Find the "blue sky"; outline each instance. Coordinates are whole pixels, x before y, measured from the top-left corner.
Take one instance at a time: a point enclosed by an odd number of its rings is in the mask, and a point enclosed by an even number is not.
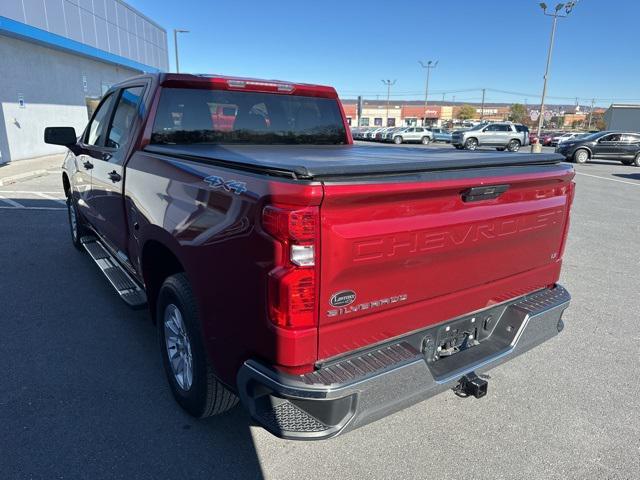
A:
[[[440,63],[430,79],[430,100],[442,100],[442,91],[450,101],[455,94],[457,101],[480,101],[481,92],[462,90],[487,88],[487,101],[515,101],[533,103],[539,102],[552,18],[543,15],[536,0],[385,1],[285,0],[272,1],[160,0],[127,0],[130,4],[166,28],[169,35],[170,61],[174,69],[172,28],[184,28],[192,32],[180,36],[180,62],[182,71],[270,78],[333,85],[345,99],[361,94],[366,98],[386,97],[386,89],[380,79],[398,79],[392,90],[392,98],[421,99],[424,91],[424,72],[417,63],[418,59],[437,59]],[[640,74],[638,24],[640,0],[582,0],[568,18],[559,20],[548,92],[551,103],[573,103],[576,96],[585,105],[595,96],[598,105],[607,105],[612,102],[640,102]],[[518,92],[515,96],[494,90]]]

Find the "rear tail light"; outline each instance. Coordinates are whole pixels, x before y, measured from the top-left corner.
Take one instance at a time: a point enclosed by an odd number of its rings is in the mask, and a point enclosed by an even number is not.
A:
[[[317,317],[318,277],[316,256],[318,251],[319,217],[319,207],[266,206],[263,211],[262,222],[264,230],[278,241],[280,251],[276,256],[276,266],[269,274],[269,314],[272,322],[277,326],[291,329],[312,327],[317,325]]]

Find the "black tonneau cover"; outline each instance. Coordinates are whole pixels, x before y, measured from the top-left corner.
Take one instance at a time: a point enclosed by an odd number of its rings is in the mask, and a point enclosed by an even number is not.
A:
[[[222,165],[253,170],[261,170],[273,174],[303,179],[316,179],[348,176],[349,177],[386,174],[396,174],[465,169],[483,167],[518,166],[549,164],[557,164],[564,158],[556,154],[540,154],[458,150],[451,148],[425,148],[386,146],[352,145],[323,146],[289,145],[148,145],[145,151],[174,157],[212,162]]]

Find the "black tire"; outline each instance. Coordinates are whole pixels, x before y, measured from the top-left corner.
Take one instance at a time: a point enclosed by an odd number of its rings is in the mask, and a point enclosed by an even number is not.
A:
[[[505,149],[505,147],[496,147],[496,150],[499,151],[504,151]]]
[[[466,140],[464,144],[464,148],[467,150],[476,150],[478,146],[478,140],[475,138],[470,138]]]
[[[423,138],[422,136],[421,142],[423,145],[427,145],[429,144],[431,140],[428,136],[424,136]]]
[[[575,151],[573,155],[573,161],[578,164],[586,164],[590,157],[588,150],[584,149],[585,148],[580,148]]]
[[[401,135],[400,137],[399,135],[393,138],[393,142],[396,144],[401,144],[403,143],[403,139]]]
[[[178,273],[167,278],[161,286],[157,300],[156,319],[159,343],[163,364],[172,393],[179,405],[191,415],[197,418],[202,418],[223,413],[234,407],[238,402],[238,398],[221,383],[215,375],[206,353],[200,327],[199,315],[194,295],[185,273]],[[183,388],[170,363],[165,332],[165,318],[167,311],[174,307],[180,312],[192,362],[192,381],[188,388]],[[177,352],[177,347],[172,350]]]
[[[506,149],[510,152],[518,152],[521,146],[521,142],[518,140],[512,139],[507,145]]]
[[[84,248],[79,240],[88,233],[85,227],[84,228],[82,217],[78,211],[76,203],[72,196],[68,196],[66,202],[67,206],[68,220],[70,229],[71,239],[74,247],[83,252]]]
[[[621,160],[621,163],[624,165],[629,166],[634,165],[634,160]]]
[[[463,146],[461,145],[453,145],[455,149],[459,149],[457,150],[463,149]]]
[[[635,167],[640,167],[640,153],[638,154],[637,154],[632,163],[632,165],[637,166]]]

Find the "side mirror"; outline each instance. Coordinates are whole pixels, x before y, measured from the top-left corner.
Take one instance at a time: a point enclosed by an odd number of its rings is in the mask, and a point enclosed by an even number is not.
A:
[[[46,127],[44,133],[44,142],[48,144],[59,145],[67,147],[71,147],[77,143],[77,136],[74,127]]]

